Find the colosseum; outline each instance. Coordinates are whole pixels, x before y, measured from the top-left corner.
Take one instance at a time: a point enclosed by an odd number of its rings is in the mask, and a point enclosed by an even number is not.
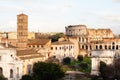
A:
[[[111,29],[91,29],[86,27],[88,26],[84,25],[70,25],[66,27],[65,26],[66,31],[66,35],[70,37],[70,38],[74,38],[72,37],[76,38],[77,41],[79,46],[79,51],[81,52],[78,52],[84,55],[91,55],[91,50],[97,50],[101,49],[99,50],[103,49],[106,50],[110,49],[108,50],[112,49],[110,50],[115,49],[120,49],[120,38],[115,36],[112,31]],[[83,54],[83,51],[87,53]]]
[[[120,58],[120,37],[116,37],[111,30],[112,29],[90,29],[86,27],[88,26],[84,25],[71,25],[67,27],[66,28],[66,34],[72,42],[74,42],[79,46],[75,49],[79,49],[75,51],[78,51],[78,54],[80,54],[84,56],[90,56],[91,58],[92,63],[91,68],[92,68],[91,71],[91,75],[99,75],[99,66],[101,61],[105,62],[107,64],[112,64],[114,60],[115,59],[116,59]]]

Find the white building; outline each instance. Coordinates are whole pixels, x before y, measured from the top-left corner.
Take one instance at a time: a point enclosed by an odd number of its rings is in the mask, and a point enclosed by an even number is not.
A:
[[[6,48],[1,45],[0,46],[0,73],[4,75],[4,77],[8,79],[9,80],[20,80],[22,76],[22,68],[23,62],[20,60],[19,59],[16,55],[16,50],[15,49],[7,48]]]
[[[60,41],[56,42],[53,42],[51,46],[51,50],[53,55],[58,59],[59,59],[60,62],[63,58],[67,57],[76,58],[74,57],[78,54],[75,53],[74,45],[75,47],[74,43],[73,43],[69,41]]]

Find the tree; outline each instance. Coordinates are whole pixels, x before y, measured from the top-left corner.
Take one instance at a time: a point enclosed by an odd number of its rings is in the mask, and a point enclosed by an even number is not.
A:
[[[58,33],[54,35],[49,37],[51,40],[52,38],[52,42],[59,41],[57,40],[61,37],[62,37],[66,36],[62,33]]]
[[[99,67],[100,75],[103,79],[104,80],[111,80],[114,76],[114,69],[113,65],[105,65],[107,64],[101,61],[100,64],[100,69]]]
[[[61,78],[64,77],[64,73],[63,70],[62,70],[60,65],[53,63],[52,63],[38,62],[34,64],[33,67],[33,76],[35,79],[36,80],[56,80]]]
[[[28,75],[23,75],[21,80],[33,80],[32,76]]]
[[[82,55],[78,55],[77,58],[79,62],[83,61],[83,56]]]
[[[88,68],[88,64],[86,62],[82,62],[79,64],[80,68],[84,70]]]
[[[65,59],[64,57],[62,63],[68,65],[69,63],[70,65],[71,59],[70,57],[66,57]]]
[[[116,59],[115,61],[114,59],[114,68],[115,76],[114,76],[116,79],[120,79],[120,59]]]
[[[105,67],[107,66],[105,62],[101,61],[100,62],[100,67],[99,68],[100,76],[102,72]]]
[[[100,76],[104,78],[105,77],[104,72],[105,69],[103,69],[107,66],[105,62],[101,61],[100,62],[100,67],[99,68]]]
[[[107,65],[103,62],[100,62],[100,68],[99,69],[100,75],[103,79],[104,80],[116,80],[114,79],[119,80],[120,78],[120,59],[115,59],[113,63],[114,64]]]
[[[0,75],[0,80],[7,80],[1,73]]]

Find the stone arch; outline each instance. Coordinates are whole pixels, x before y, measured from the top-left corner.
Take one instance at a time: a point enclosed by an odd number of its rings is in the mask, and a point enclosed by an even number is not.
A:
[[[112,47],[113,51],[115,48],[115,46],[113,44]]]
[[[88,50],[88,46],[86,44],[86,50]]]
[[[96,45],[96,49],[98,49],[98,45]]]
[[[105,45],[105,49],[107,49],[107,45]]]
[[[101,48],[98,49],[102,49],[102,45],[98,46]]]
[[[115,44],[116,43],[112,42],[112,47],[113,51],[115,48]]]

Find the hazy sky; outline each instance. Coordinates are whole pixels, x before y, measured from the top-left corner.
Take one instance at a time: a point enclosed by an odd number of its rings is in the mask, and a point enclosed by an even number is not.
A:
[[[87,25],[88,28],[110,28],[112,29],[114,33],[120,33],[120,0],[0,0],[0,31],[16,31],[16,15],[17,15],[23,12],[29,16],[29,31],[33,31],[48,32],[64,32],[65,30],[65,26],[72,25],[84,24]]]

